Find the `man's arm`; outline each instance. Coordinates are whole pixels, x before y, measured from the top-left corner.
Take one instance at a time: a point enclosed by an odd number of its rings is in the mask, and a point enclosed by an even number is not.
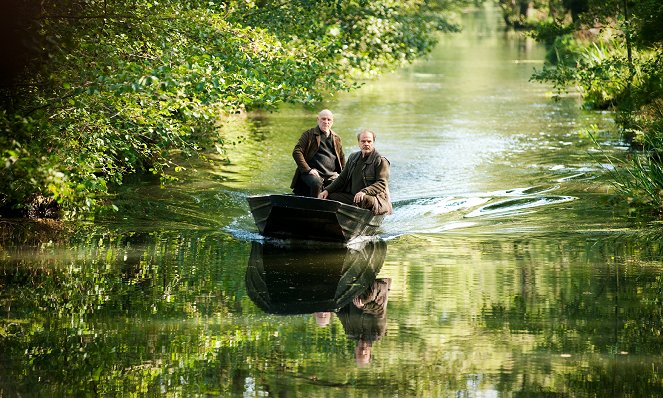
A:
[[[300,137],[293,150],[292,155],[295,162],[299,171],[304,174],[308,174],[311,170],[311,168],[307,162],[305,156],[306,150],[310,143],[310,130],[303,133]]]
[[[350,167],[345,167],[341,172],[338,177],[331,182],[318,196],[317,198],[326,199],[329,193],[334,192],[340,191],[345,185],[349,177],[349,171]]]
[[[341,171],[344,167],[345,169],[346,161],[345,155],[344,153],[342,143],[340,136],[337,136],[337,147],[338,149],[337,154],[339,158],[339,162],[341,166]]]

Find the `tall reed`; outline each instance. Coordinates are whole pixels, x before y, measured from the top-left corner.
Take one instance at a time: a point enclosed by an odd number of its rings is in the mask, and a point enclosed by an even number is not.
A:
[[[645,144],[642,149],[631,149],[627,157],[622,159],[609,154],[601,148],[594,135],[590,133],[593,142],[599,147],[599,151],[612,167],[609,171],[611,182],[616,189],[619,195],[624,197],[628,202],[637,207],[650,210],[663,215],[663,147],[645,138]],[[600,163],[600,159],[595,158]]]

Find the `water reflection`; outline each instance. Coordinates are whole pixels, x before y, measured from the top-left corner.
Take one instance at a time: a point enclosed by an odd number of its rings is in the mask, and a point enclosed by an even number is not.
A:
[[[334,314],[337,315],[348,338],[355,341],[355,357],[357,364],[364,366],[370,362],[373,343],[386,334],[388,296],[391,283],[391,278],[376,278],[385,260],[387,244],[382,240],[370,240],[351,247],[325,246],[282,246],[271,243],[253,242],[245,278],[247,293],[253,302],[265,312],[284,315],[295,314],[313,314],[319,327],[328,327]]]
[[[383,241],[375,239],[363,242],[357,246],[342,247],[335,245],[314,246],[302,244],[284,246],[269,242],[253,242],[245,278],[247,293],[253,302],[265,312],[275,314],[308,314],[326,312],[337,312],[372,285],[385,260],[387,244]]]
[[[348,338],[356,341],[355,352],[355,358],[358,364],[365,365],[370,362],[372,346],[374,342],[380,339],[386,334],[387,320],[387,308],[388,296],[391,284],[391,278],[380,278],[374,280],[371,285],[338,312],[338,317],[342,324]]]

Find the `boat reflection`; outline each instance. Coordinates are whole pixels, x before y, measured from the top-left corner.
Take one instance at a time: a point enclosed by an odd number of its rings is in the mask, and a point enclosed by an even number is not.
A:
[[[275,314],[310,314],[315,313],[322,319],[325,312],[337,312],[367,290],[374,283],[377,274],[384,263],[387,245],[384,241],[377,239],[363,242],[358,246],[341,247],[334,245],[295,245],[281,246],[271,243],[253,242],[245,279],[248,295],[255,304],[265,312]]]
[[[336,313],[348,338],[355,341],[355,360],[360,367],[370,364],[373,343],[386,335],[387,301],[391,278],[376,278],[385,260],[387,244],[381,240],[370,240],[357,247],[319,246],[279,246],[274,244],[253,242],[245,279],[248,294],[255,304],[269,314],[314,314],[318,325],[324,327],[330,323],[332,314]]]

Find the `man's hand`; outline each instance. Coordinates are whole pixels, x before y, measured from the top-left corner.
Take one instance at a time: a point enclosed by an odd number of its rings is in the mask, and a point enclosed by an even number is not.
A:
[[[364,306],[365,305],[362,299],[358,296],[353,299],[353,303],[357,308],[362,309]]]
[[[354,196],[353,202],[357,204],[361,203],[361,202],[366,194],[364,192],[360,191]]]
[[[328,192],[329,191],[325,190],[323,191],[318,194],[318,198],[321,199],[326,199],[328,196]]]
[[[311,175],[318,177],[320,177],[320,175],[317,169],[311,169],[308,174]]]

